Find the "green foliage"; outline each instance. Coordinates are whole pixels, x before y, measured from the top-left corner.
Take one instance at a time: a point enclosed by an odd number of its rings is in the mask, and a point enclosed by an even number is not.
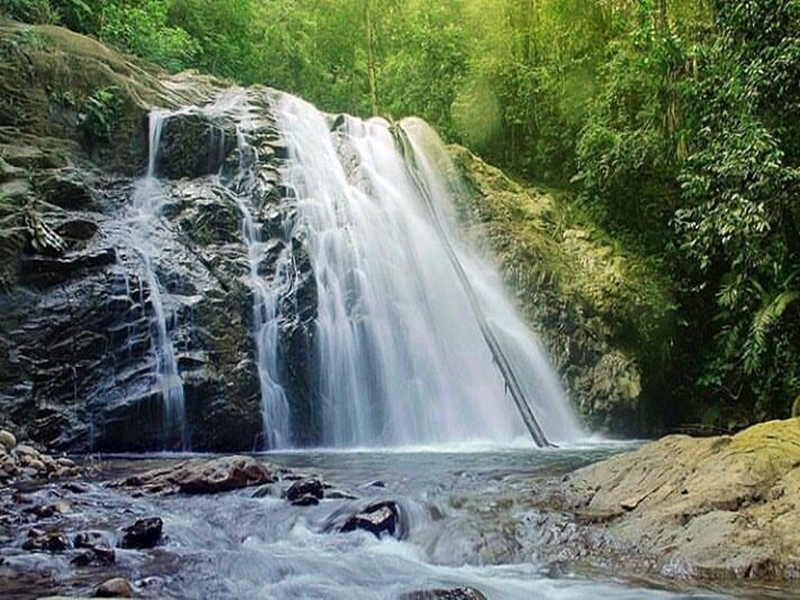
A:
[[[4,15],[12,19],[30,23],[49,23],[54,22],[57,18],[57,14],[48,0],[0,0],[0,15]]]
[[[104,88],[97,91],[86,99],[79,115],[79,127],[87,144],[91,146],[96,143],[108,143],[113,139],[120,111],[120,101],[117,92],[114,88]]]

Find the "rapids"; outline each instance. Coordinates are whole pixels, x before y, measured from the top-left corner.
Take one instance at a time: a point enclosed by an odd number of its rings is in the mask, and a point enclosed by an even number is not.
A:
[[[492,600],[532,599],[720,597],[715,593],[674,582],[615,576],[575,566],[563,549],[542,543],[546,538],[570,533],[540,518],[536,495],[536,484],[625,448],[619,445],[598,445],[556,450],[539,450],[521,447],[459,446],[391,450],[299,451],[263,454],[261,458],[304,474],[317,474],[338,488],[355,493],[360,500],[325,499],[316,507],[292,507],[274,488],[270,495],[255,498],[253,488],[211,496],[134,497],[127,491],[104,487],[103,482],[149,468],[172,466],[177,459],[169,456],[107,457],[95,465],[100,469],[88,491],[72,495],[52,484],[27,494],[30,502],[67,502],[75,508],[58,521],[65,530],[114,530],[137,518],[158,515],[164,520],[165,541],[153,551],[117,549],[116,565],[73,569],[64,555],[20,552],[26,530],[19,531],[19,539],[0,549],[0,592],[15,598],[33,598],[53,592],[89,595],[95,582],[118,574],[131,580],[142,598],[288,599],[299,598],[397,599],[401,593],[443,587],[472,586]],[[397,500],[409,518],[408,537],[402,541],[361,532],[344,534],[324,531],[333,514],[378,498]],[[26,572],[22,580],[6,577],[14,570]],[[38,526],[48,528],[47,519]]]

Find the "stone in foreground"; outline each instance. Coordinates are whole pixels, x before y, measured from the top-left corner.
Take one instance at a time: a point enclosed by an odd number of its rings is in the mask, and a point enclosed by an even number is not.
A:
[[[133,598],[133,590],[131,585],[126,579],[118,577],[110,579],[102,583],[95,591],[95,597],[112,598]]]
[[[399,600],[486,600],[486,596],[477,589],[465,587],[459,587],[457,588],[444,588],[427,590],[423,590],[405,593],[400,596]]]
[[[120,487],[136,487],[150,493],[165,495],[180,493],[191,494],[213,494],[253,486],[276,482],[275,469],[249,457],[241,456],[230,456],[211,460],[201,459],[190,460],[168,469],[157,469],[133,476],[114,484]]]
[[[604,514],[610,516],[590,527],[613,542],[614,547],[633,558],[649,557],[660,575],[671,577],[800,579],[800,418],[756,425],[735,435],[697,439],[681,435],[669,436],[636,450],[581,469],[569,476],[564,508],[576,514]]]
[[[350,532],[358,530],[367,531],[380,538],[384,534],[396,537],[400,540],[403,536],[400,507],[394,501],[381,501],[369,505],[349,518],[340,529],[341,532]]]

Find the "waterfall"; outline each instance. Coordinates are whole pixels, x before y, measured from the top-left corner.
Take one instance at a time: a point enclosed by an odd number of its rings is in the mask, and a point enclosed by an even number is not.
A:
[[[253,301],[253,335],[260,388],[264,448],[291,447],[309,414],[320,422],[310,441],[336,447],[423,445],[477,440],[505,443],[526,435],[526,426],[537,442],[571,440],[581,432],[543,349],[517,313],[492,262],[461,236],[455,217],[453,195],[463,193],[444,146],[434,131],[419,119],[405,119],[397,128],[380,119],[332,118],[293,96],[236,89],[223,93],[209,106],[182,109],[204,116],[212,130],[211,143],[219,148],[219,169],[209,175],[213,187],[236,204],[241,216],[241,234],[246,247]],[[147,238],[159,221],[165,193],[156,171],[162,124],[175,113],[152,111],[150,118],[150,152],[147,175],[139,181],[134,195],[136,247],[142,259],[154,309],[153,348],[165,403],[166,431],[180,430],[186,448],[183,391],[153,261],[158,251]],[[297,277],[307,274],[315,284],[313,321],[305,339],[311,347],[301,370],[311,412],[301,413],[290,373],[286,332],[297,316]],[[236,160],[226,160],[225,123],[236,125]],[[278,210],[281,223],[265,234],[264,210]],[[270,172],[278,173],[282,198],[269,195]]]
[[[170,337],[167,317],[162,300],[160,285],[153,262],[159,250],[154,244],[155,234],[166,193],[157,177],[156,168],[163,124],[170,114],[166,111],[154,110],[149,114],[149,155],[146,175],[137,181],[133,195],[133,213],[131,219],[131,228],[133,240],[132,250],[140,256],[154,313],[151,329],[152,348],[159,387],[163,398],[164,428],[165,443],[169,444],[174,435],[179,438],[181,450],[189,450],[189,439],[185,413],[183,383],[180,375],[172,341]]]
[[[468,293],[473,289],[485,321],[510,364],[544,431],[553,440],[567,440],[579,436],[579,427],[541,347],[516,312],[495,269],[460,238],[452,213],[453,185],[442,162],[447,152],[434,132],[414,119],[401,124],[413,147],[417,174],[430,198],[425,198],[393,136],[389,124],[377,118],[365,122],[351,117],[338,120],[332,133],[330,121],[312,106],[296,98],[284,95],[275,110],[290,153],[287,183],[296,193],[297,211],[290,235],[304,238],[311,256],[318,292],[315,344],[315,387],[321,404],[324,444],[335,446],[369,446],[438,443],[479,439],[505,442],[525,434],[523,423],[505,389],[507,383],[495,363]],[[434,203],[469,284],[466,290],[426,202]]]

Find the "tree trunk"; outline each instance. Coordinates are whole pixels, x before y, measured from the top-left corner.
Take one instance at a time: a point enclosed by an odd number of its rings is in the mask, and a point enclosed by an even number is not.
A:
[[[375,36],[373,14],[372,0],[365,0],[365,14],[368,57],[368,71],[370,94],[371,109],[373,116],[379,115],[377,84],[376,69],[375,46]]]

